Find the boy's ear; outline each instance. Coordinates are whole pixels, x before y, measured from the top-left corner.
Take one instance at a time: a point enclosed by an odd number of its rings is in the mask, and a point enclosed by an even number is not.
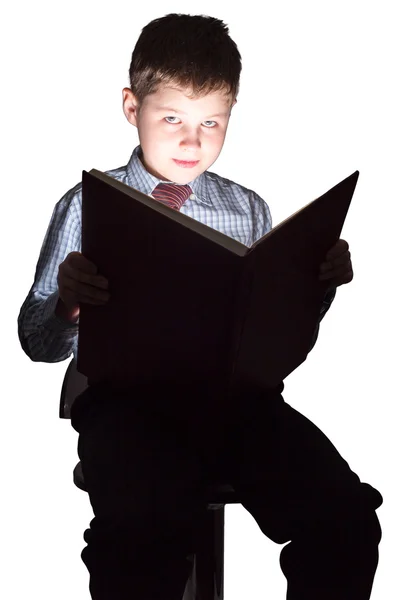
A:
[[[129,88],[125,88],[122,90],[123,102],[123,110],[128,122],[137,127],[137,119],[138,107],[139,103],[133,93]]]

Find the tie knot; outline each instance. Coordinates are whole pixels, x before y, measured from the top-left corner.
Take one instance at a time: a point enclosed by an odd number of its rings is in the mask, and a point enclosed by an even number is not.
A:
[[[152,195],[155,199],[172,208],[179,211],[180,209],[192,193],[192,190],[189,185],[181,185],[170,183],[159,183],[153,191]]]

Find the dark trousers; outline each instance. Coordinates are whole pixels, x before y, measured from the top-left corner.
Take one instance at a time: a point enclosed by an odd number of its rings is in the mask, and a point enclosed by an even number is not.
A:
[[[382,495],[367,483],[362,483],[325,435],[311,422],[285,402],[281,394],[283,383],[275,394],[245,388],[229,394],[199,385],[186,389],[174,389],[164,386],[137,386],[126,391],[97,386],[90,387],[75,400],[71,415],[72,426],[79,433],[78,452],[94,516],[84,537],[87,544],[81,555],[90,575],[90,592],[93,600],[181,600],[192,567],[188,557],[195,551],[206,513],[208,485],[217,481],[231,484],[265,535],[278,544],[289,542],[280,553],[280,564],[288,583],[286,600],[369,600],[377,563],[381,530],[375,510],[382,504]]]

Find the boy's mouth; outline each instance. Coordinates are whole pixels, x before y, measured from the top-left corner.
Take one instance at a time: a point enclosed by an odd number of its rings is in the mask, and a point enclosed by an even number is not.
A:
[[[184,168],[190,168],[195,166],[200,162],[198,161],[182,161],[175,159],[173,159],[176,164]]]

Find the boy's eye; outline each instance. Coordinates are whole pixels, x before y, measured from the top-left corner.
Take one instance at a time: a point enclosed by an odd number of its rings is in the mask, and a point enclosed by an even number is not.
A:
[[[206,125],[205,124],[206,128],[211,128],[215,127],[216,123],[215,121],[205,121],[204,123],[211,123],[215,124],[211,126],[210,125]],[[178,119],[178,117],[170,116],[166,117],[165,118],[169,124],[177,124],[179,123],[169,123],[171,122],[167,119]]]

